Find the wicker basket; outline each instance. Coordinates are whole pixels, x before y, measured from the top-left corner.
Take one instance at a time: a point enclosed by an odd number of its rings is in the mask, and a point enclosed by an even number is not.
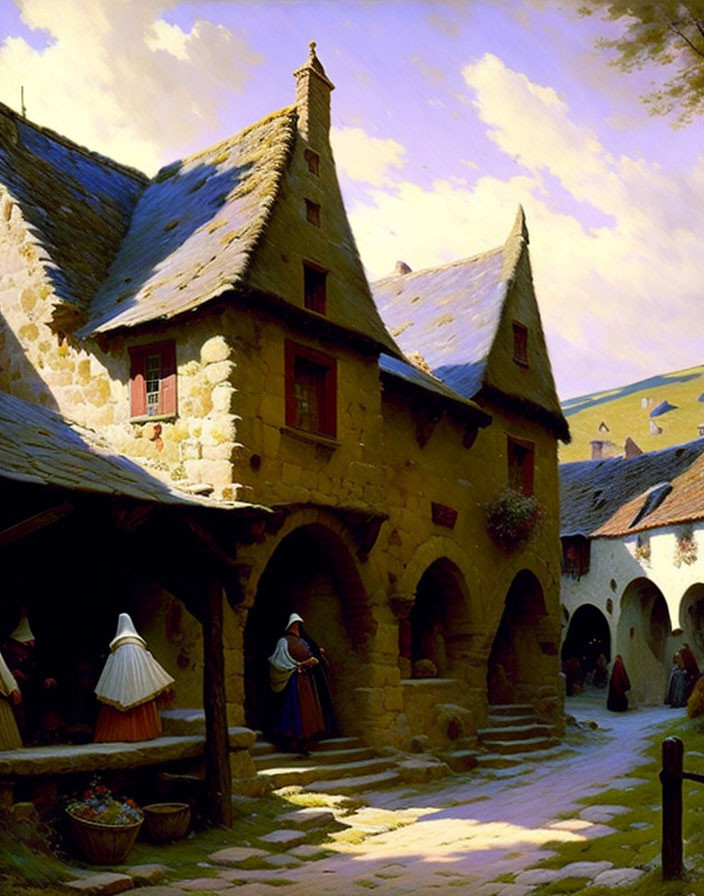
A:
[[[185,836],[189,829],[191,817],[190,809],[187,803],[172,802],[168,803],[155,803],[143,807],[147,836],[152,842],[163,843],[177,840]]]
[[[143,822],[143,819],[124,825],[110,825],[83,819],[67,812],[71,834],[76,845],[88,862],[98,865],[110,865],[122,863],[134,844]]]

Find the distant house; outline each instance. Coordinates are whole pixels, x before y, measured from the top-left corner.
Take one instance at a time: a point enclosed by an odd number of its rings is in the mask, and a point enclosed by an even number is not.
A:
[[[627,459],[567,463],[561,466],[561,535],[563,547],[563,571],[561,595],[565,625],[563,633],[563,660],[571,656],[593,662],[594,644],[610,658],[621,653],[633,686],[631,696],[636,704],[661,703],[674,649],[688,641],[701,663],[704,657],[704,445],[700,440]]]
[[[665,399],[657,405],[649,414],[650,418],[661,416],[673,410],[677,410],[677,406],[673,405]]]
[[[132,611],[175,680],[174,710],[201,708],[207,658],[203,653],[198,605],[188,597],[199,588],[222,614],[221,652],[226,686],[223,702],[229,724],[263,730],[268,724],[268,657],[294,609],[327,648],[335,667],[340,729],[375,746],[407,747],[421,733],[435,749],[449,748],[461,734],[472,740],[487,721],[492,702],[527,702],[559,728],[561,723],[557,440],[570,438],[555,391],[531,276],[527,229],[522,210],[505,244],[488,253],[431,271],[398,273],[369,288],[345,212],[329,140],[331,83],[314,50],[296,73],[296,102],[232,136],[147,178],[0,107],[0,390],[93,431],[110,446],[117,464],[132,464],[186,499],[202,495],[227,512],[218,522],[185,520],[176,507],[157,529],[141,529],[138,512],[119,520],[138,534],[123,557],[77,585],[82,556],[105,556],[94,547],[113,537],[104,525],[77,541],[52,589],[40,587],[41,561],[27,569],[23,590],[37,617],[55,620],[54,636],[62,639],[77,623],[71,614],[51,616],[51,607],[87,606],[102,641],[122,610]],[[507,551],[488,531],[486,509],[510,488],[512,494],[536,500],[544,521],[529,540]],[[232,577],[228,583],[190,570],[171,527],[200,532],[204,556]],[[18,595],[0,596],[0,626],[9,630]],[[32,437],[38,454],[52,453],[39,425]]]

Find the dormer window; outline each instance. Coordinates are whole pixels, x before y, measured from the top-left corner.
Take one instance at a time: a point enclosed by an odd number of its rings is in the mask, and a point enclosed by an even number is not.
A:
[[[534,465],[535,448],[533,442],[515,439],[509,436],[507,440],[508,470],[508,483],[511,488],[527,495],[533,495]]]
[[[308,262],[303,262],[304,274],[304,307],[321,314],[326,314],[326,285],[327,271],[323,268]]]
[[[318,227],[321,227],[321,208],[319,204],[305,198],[306,214],[306,218],[308,222]]]
[[[130,413],[132,418],[175,416],[177,409],[175,344],[173,340],[129,348],[130,364]]]
[[[512,325],[513,333],[513,360],[518,364],[524,366],[528,366],[528,328],[524,325],[514,321]]]
[[[317,153],[307,148],[304,152],[304,156],[307,166],[309,172],[315,176],[319,176],[319,157]]]

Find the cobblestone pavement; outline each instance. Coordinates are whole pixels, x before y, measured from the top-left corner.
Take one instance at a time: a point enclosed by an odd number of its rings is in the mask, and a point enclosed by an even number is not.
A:
[[[478,772],[445,779],[432,787],[402,788],[363,795],[368,806],[340,819],[350,826],[334,836],[333,854],[316,860],[316,849],[293,837],[284,850],[268,854],[267,869],[245,870],[237,867],[241,853],[252,852],[233,842],[233,850],[224,850],[204,872],[204,877],[139,888],[140,896],[183,896],[187,893],[231,893],[240,896],[260,896],[280,890],[288,896],[344,896],[374,889],[387,896],[425,894],[454,887],[472,896],[526,896],[542,884],[568,877],[582,877],[614,888],[631,882],[642,873],[636,869],[613,867],[610,862],[578,862],[559,869],[529,868],[548,855],[544,847],[550,841],[584,839],[610,832],[608,822],[624,808],[618,805],[578,806],[580,799],[611,787],[626,789],[637,781],[628,775],[641,761],[641,752],[651,732],[677,712],[665,707],[653,707],[620,714],[608,713],[603,706],[605,694],[569,699],[566,710],[581,721],[593,720],[600,726],[584,744],[513,770]],[[508,873],[515,875],[512,884],[497,881]]]

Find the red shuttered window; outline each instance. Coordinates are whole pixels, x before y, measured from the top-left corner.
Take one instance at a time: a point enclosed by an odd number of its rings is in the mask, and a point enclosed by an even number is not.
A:
[[[309,432],[332,438],[336,438],[336,411],[337,371],[335,358],[294,342],[287,340],[285,344],[285,353],[286,425]]]
[[[177,412],[177,395],[175,341],[170,340],[162,342],[129,348],[130,364],[130,394],[132,418],[149,417],[175,416]]]

